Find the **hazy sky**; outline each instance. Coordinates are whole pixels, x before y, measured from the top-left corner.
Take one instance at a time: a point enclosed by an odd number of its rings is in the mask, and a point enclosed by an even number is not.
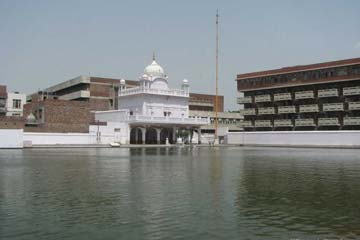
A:
[[[191,92],[214,93],[215,84],[215,14],[218,7],[220,15],[220,94],[225,95],[225,103],[226,109],[234,110],[238,108],[236,102],[237,93],[235,79],[237,73],[257,71],[281,67],[356,57],[360,57],[360,0],[319,0],[227,1],[161,1],[153,0],[145,1],[125,0],[109,1],[74,0],[48,1],[32,1],[0,0],[0,84],[6,84],[10,90],[31,93],[39,89],[82,75],[131,79],[137,79],[142,73],[145,66],[151,62],[152,52],[155,50],[158,63],[163,66],[168,75],[171,87],[179,87],[182,79],[187,78],[191,85]]]

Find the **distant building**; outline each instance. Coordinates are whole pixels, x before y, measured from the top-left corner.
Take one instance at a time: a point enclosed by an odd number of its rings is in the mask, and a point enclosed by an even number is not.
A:
[[[44,89],[38,92],[33,94],[28,97],[28,102],[32,101],[33,97],[38,98],[37,95],[41,95],[45,98],[49,97],[54,99],[65,100],[71,100],[88,102],[91,111],[113,110],[117,109],[117,100],[120,82],[120,79],[105,78],[84,76],[80,76],[75,78]],[[126,80],[127,87],[134,87],[138,85],[137,81]]]
[[[7,87],[3,85],[0,85],[0,116],[2,116],[6,115],[6,111],[7,97]]]
[[[8,92],[7,96],[6,113],[7,116],[15,116],[22,117],[23,115],[23,107],[26,102],[26,96],[27,95],[16,92]]]
[[[360,130],[360,58],[350,59],[314,64],[290,67],[286,67],[279,69],[257,72],[242,74],[238,74],[236,79],[238,92],[242,95],[237,100],[243,107],[241,113],[245,118],[241,125],[246,131],[297,130],[337,130],[344,129]]]

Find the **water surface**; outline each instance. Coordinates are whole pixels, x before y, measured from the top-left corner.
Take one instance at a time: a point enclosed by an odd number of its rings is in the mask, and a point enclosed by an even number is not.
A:
[[[44,149],[0,150],[0,239],[340,239],[360,239],[360,150],[285,148],[237,148],[233,147],[215,148],[192,148],[103,149]]]

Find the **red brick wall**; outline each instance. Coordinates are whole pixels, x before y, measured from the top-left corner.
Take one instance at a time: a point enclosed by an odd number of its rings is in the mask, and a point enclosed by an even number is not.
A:
[[[24,120],[22,117],[8,116],[0,116],[0,129],[19,129],[24,128]]]
[[[24,117],[28,116],[32,112],[36,117],[35,110],[38,109],[43,109],[43,116],[44,120],[35,127],[26,126],[24,131],[49,132],[88,132],[89,130],[90,115],[89,104],[88,102],[78,101],[56,100],[50,99],[44,100],[46,101],[35,102],[24,105]]]
[[[110,110],[112,109],[110,105],[110,99],[98,99],[90,98],[89,101],[89,107],[91,111],[103,111]]]

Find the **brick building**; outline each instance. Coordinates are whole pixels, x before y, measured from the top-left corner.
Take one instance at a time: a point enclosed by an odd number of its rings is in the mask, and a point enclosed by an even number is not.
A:
[[[89,131],[90,113],[89,102],[83,101],[71,101],[65,100],[53,99],[47,98],[49,99],[41,99],[37,100],[33,99],[33,101],[24,105],[24,115],[27,119],[26,120],[25,131],[30,132],[83,132],[85,133]],[[34,121],[29,122],[29,117],[31,114],[35,117]]]
[[[3,85],[0,85],[0,116],[5,115],[6,115],[6,110],[7,94],[7,87]]]
[[[244,106],[244,109],[240,111],[245,118],[242,126],[248,131],[291,130],[338,130],[342,129],[355,130],[360,130],[360,58],[349,59],[315,64],[290,67],[265,71],[242,74],[238,74],[236,79],[238,91],[244,96],[238,98],[238,103]]]
[[[190,93],[189,106],[189,110],[192,111],[206,111],[211,112],[215,111],[215,95],[204,94],[194,93]],[[224,110],[224,96],[218,95],[218,112],[223,112]]]
[[[112,110],[117,109],[117,99],[120,81],[120,79],[104,78],[96,77],[80,76],[75,78],[58,84],[47,88],[39,92],[41,95],[55,99],[66,100],[71,100],[88,102],[89,104],[90,111],[95,111]],[[138,82],[136,81],[126,80],[127,87],[137,86]],[[32,102],[33,96],[39,95],[39,93],[35,93],[28,97],[28,102]]]

